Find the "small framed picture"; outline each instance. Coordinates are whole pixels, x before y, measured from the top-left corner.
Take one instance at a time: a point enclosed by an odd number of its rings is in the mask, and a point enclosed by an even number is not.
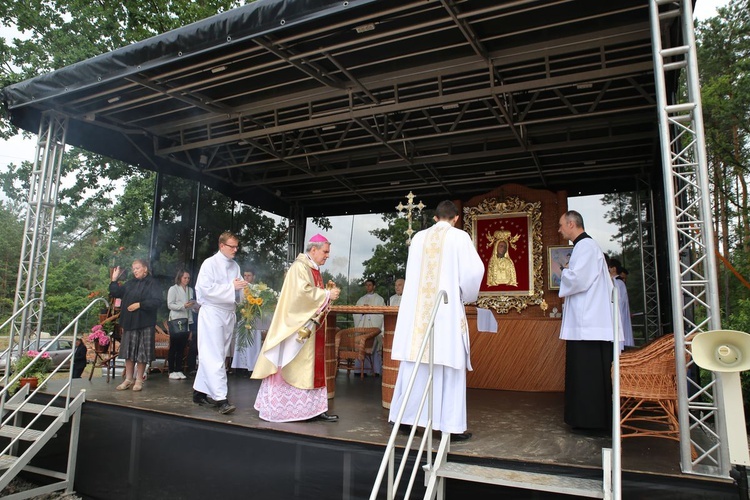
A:
[[[548,253],[547,263],[548,275],[548,288],[551,290],[559,290],[560,288],[562,269],[568,266],[573,248],[573,246],[567,245],[563,245],[559,246],[548,246]]]

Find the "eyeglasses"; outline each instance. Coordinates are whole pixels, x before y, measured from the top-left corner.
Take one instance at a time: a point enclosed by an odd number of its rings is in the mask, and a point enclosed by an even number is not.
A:
[[[237,250],[239,247],[239,245],[231,245],[224,243],[224,246],[226,246],[235,250]]]

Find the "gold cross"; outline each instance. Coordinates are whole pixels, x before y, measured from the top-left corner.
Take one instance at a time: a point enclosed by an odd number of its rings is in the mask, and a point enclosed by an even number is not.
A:
[[[407,210],[408,229],[405,231],[408,237],[407,240],[407,245],[410,245],[411,241],[411,237],[414,232],[412,228],[412,213],[415,208],[420,211],[426,207],[421,201],[415,205],[413,202],[415,195],[410,191],[406,197],[408,201],[407,205],[403,205],[401,201],[395,208],[401,213],[405,210]]]

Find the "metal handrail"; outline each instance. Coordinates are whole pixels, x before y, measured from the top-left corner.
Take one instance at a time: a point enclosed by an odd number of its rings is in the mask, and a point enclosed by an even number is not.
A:
[[[408,401],[411,395],[417,375],[419,362],[423,358],[426,347],[429,341],[429,375],[425,390],[421,398],[417,416],[410,432],[399,467],[398,475],[393,479],[393,471],[395,464],[395,443],[407,404],[403,404],[397,415],[369,500],[376,500],[386,470],[388,471],[389,477],[387,496],[389,500],[394,499],[403,472],[405,468],[411,446],[426,399],[428,404],[428,417],[424,435],[421,440],[408,486],[404,498],[409,497],[425,447],[431,451],[427,453],[427,470],[432,470],[432,418],[433,400],[434,342],[430,342],[434,335],[434,328],[435,318],[442,299],[443,303],[448,304],[448,296],[446,290],[439,290],[432,311],[426,334],[423,340],[416,358],[417,362],[409,380],[403,400]]]
[[[8,384],[7,375],[10,370],[10,364],[6,368],[6,384],[0,392],[0,415],[4,415],[4,406],[11,387],[15,385],[48,350],[53,343],[63,337],[72,327],[74,339],[77,338],[80,319],[98,302],[103,302],[108,308],[110,303],[105,299],[101,297],[95,299],[74,318],[67,326],[48,342],[44,348],[38,352],[33,361],[15,375]],[[34,391],[27,395],[23,402],[15,409],[7,414],[5,419],[0,422],[0,428],[6,425],[20,413],[27,402],[31,400],[42,388],[50,377],[60,371],[65,364],[70,364],[68,381],[56,392],[44,407],[45,410],[53,405],[65,391],[65,406],[66,414],[70,404],[73,371],[72,367],[72,359],[76,349],[72,349],[70,354],[64,359]],[[0,453],[2,455],[8,453],[20,439],[24,432],[20,432],[18,436],[14,437]],[[33,424],[38,421],[45,411],[41,411],[24,427],[24,431],[31,429]]]
[[[9,335],[9,343],[8,347],[0,356],[0,357],[5,356],[6,358],[6,365],[4,379],[3,384],[7,387],[7,378],[9,373],[10,361],[13,345],[14,340],[13,335]],[[43,300],[40,298],[33,298],[25,304],[18,310],[0,326],[0,331],[10,324],[14,319],[28,308],[32,303]]]
[[[612,294],[613,308],[613,352],[612,375],[612,458],[612,495],[613,500],[621,500],[621,411],[620,388],[620,340],[621,328],[619,304],[619,292],[617,286],[614,286]]]

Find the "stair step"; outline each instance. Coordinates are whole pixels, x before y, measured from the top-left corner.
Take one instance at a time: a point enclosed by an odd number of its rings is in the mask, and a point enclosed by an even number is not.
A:
[[[41,431],[13,426],[7,425],[0,427],[0,437],[14,438],[20,435],[20,439],[28,441],[33,441],[39,438],[44,433]]]
[[[550,492],[594,498],[604,498],[602,481],[596,480],[521,471],[452,462],[447,462],[437,470],[437,475],[440,477],[533,490]]]
[[[14,465],[18,458],[18,457],[10,455],[0,455],[0,470],[4,470],[9,468],[13,465]]]
[[[65,412],[65,408],[54,407],[50,406],[45,409],[45,405],[35,404],[31,403],[27,403],[23,405],[20,411],[26,413],[39,414],[41,413],[47,416],[59,416]],[[5,406],[6,409],[12,411],[17,409],[22,405],[8,403]]]

